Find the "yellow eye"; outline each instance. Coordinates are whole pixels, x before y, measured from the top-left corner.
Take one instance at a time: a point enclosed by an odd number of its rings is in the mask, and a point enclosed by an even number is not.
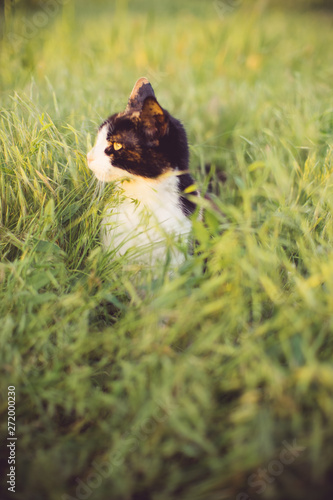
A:
[[[116,151],[121,149],[123,147],[121,143],[115,142],[113,144],[114,150],[116,150]]]

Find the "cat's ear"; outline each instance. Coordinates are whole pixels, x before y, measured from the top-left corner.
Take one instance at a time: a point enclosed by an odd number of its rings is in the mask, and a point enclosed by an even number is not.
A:
[[[155,97],[154,91],[152,87],[147,78],[141,77],[143,78],[138,79],[130,95],[126,109],[126,111],[135,110],[141,110],[144,102],[147,97]]]
[[[143,126],[145,132],[148,137],[152,139],[157,139],[163,137],[167,133],[168,129],[168,117],[164,111],[158,103],[155,97],[149,96],[144,101],[140,115],[140,119]]]

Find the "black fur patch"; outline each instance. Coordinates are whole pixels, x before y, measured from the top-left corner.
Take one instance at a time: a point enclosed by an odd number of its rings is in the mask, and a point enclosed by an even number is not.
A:
[[[192,215],[195,210],[197,205],[191,200],[187,198],[186,194],[181,194],[188,188],[194,184],[194,182],[190,174],[183,174],[178,177],[179,183],[180,198],[180,202],[183,213],[187,216]],[[195,190],[188,193],[192,196],[197,196],[198,192]]]

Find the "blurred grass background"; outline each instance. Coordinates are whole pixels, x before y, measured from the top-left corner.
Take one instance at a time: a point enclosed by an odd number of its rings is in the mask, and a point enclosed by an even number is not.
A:
[[[3,2],[0,59],[0,248],[1,470],[7,473],[7,386],[15,385],[17,402],[17,494],[11,495],[4,483],[1,498],[30,500],[89,498],[96,500],[248,499],[330,499],[333,458],[333,368],[332,364],[333,294],[333,183],[332,11],[330,2],[211,1],[138,1],[95,2],[51,0],[47,2]],[[123,109],[135,80],[142,75],[150,79],[161,105],[183,121],[189,136],[192,173],[204,190],[210,180],[215,207],[207,207],[206,223],[194,222],[194,237],[199,245],[172,280],[162,274],[156,281],[144,274],[134,282],[122,259],[101,253],[98,233],[104,202],[112,202],[112,185],[98,196],[84,157],[100,122],[112,113]],[[286,443],[296,447],[287,464],[279,460]],[[209,163],[215,176],[208,180],[204,167]]]

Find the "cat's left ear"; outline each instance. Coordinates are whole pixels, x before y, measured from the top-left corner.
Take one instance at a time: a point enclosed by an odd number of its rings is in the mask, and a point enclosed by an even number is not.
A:
[[[167,131],[168,131],[169,121],[168,117],[157,101],[155,97],[149,96],[144,101],[140,115],[140,119],[143,126],[145,132],[148,137],[152,139],[158,139],[166,135]]]

